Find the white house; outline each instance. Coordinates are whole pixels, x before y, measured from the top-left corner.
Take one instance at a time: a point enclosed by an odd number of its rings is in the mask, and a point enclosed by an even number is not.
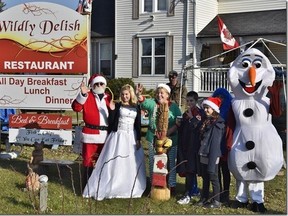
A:
[[[164,0],[132,0],[116,1],[115,24],[115,53],[117,57],[115,61],[115,77],[133,77],[134,83],[142,83],[148,89],[154,89],[158,83],[168,82],[168,72],[173,69],[180,72],[185,65],[191,62],[193,27],[191,23],[193,20],[193,5],[190,1]]]
[[[277,42],[281,45],[266,41],[266,45],[275,55],[280,62],[286,65],[286,47],[282,44],[286,44],[286,25],[287,21],[285,0],[201,0],[123,0],[119,1],[105,0],[111,3],[109,10],[98,10],[98,16],[100,20],[99,13],[106,17],[110,10],[115,9],[110,16],[115,16],[114,25],[115,32],[106,35],[102,35],[93,30],[93,21],[92,25],[92,70],[101,72],[112,78],[133,78],[134,83],[142,83],[146,89],[154,89],[158,83],[168,82],[168,74],[171,69],[175,70],[184,77],[183,81],[189,90],[194,90],[203,96],[211,93],[217,86],[207,89],[203,88],[203,76],[202,69],[213,67],[225,71],[225,66],[239,54],[240,50],[236,50],[225,54],[224,61],[220,61],[216,58],[212,58],[208,61],[204,60],[210,57],[216,56],[223,51],[217,24],[217,14],[221,17],[227,27],[238,42],[244,44],[262,38]],[[272,63],[280,63],[268,52],[266,47],[260,43],[255,45],[267,53]],[[95,6],[103,3],[104,1],[93,1],[93,15]],[[101,21],[96,24],[105,26],[108,24]],[[206,83],[212,81],[208,79]]]
[[[279,65],[286,67],[287,51],[286,45],[287,39],[286,29],[287,25],[286,1],[282,0],[269,1],[267,0],[255,0],[251,1],[241,0],[226,0],[212,1],[218,3],[215,12],[215,7],[209,9],[210,12],[207,17],[207,6],[212,0],[197,1],[196,8],[196,17],[197,22],[196,27],[197,42],[196,49],[196,62],[202,62],[196,65],[201,69],[193,68],[187,71],[194,75],[192,88],[200,93],[201,95],[206,96],[222,83],[221,79],[226,78],[226,74],[230,63],[240,54],[240,48],[228,53],[220,56],[223,58],[210,58],[223,52],[222,45],[220,39],[217,21],[218,14],[236,40],[243,46],[242,49],[253,46],[265,53],[270,60],[272,64]],[[218,80],[213,82],[213,77],[217,76]],[[230,88],[225,82],[223,87]],[[204,80],[210,77],[212,77],[212,80]],[[208,59],[208,61],[203,60]]]

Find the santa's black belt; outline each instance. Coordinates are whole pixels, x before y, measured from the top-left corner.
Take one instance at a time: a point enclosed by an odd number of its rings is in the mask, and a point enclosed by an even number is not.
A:
[[[100,126],[88,124],[86,122],[85,127],[92,129],[101,130],[108,130],[108,127],[106,126]]]

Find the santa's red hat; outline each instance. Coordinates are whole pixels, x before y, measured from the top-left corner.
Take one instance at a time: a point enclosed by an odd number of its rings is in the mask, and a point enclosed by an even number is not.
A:
[[[220,113],[220,109],[219,109],[221,105],[221,99],[217,97],[209,97],[203,101],[202,104],[202,108],[203,106],[203,105],[207,105],[211,107],[212,109],[218,113]]]
[[[99,74],[95,74],[91,76],[88,82],[88,83],[91,87],[96,83],[105,83],[103,84],[107,85],[106,79],[101,75]]]

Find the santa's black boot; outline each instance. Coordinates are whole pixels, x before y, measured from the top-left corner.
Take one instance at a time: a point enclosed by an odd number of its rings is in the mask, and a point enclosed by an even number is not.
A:
[[[81,188],[82,186],[82,191],[83,191],[88,181],[88,180],[92,173],[93,169],[93,167],[83,167],[82,179],[82,183]]]

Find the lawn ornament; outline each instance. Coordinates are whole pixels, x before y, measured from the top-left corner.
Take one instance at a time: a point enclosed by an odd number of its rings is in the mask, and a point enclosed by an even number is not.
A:
[[[25,182],[26,188],[28,191],[35,192],[39,191],[40,188],[39,175],[33,171],[34,170],[30,167],[30,163],[27,164],[28,172],[28,176],[27,174]]]
[[[44,155],[43,151],[44,143],[43,140],[41,143],[35,142],[34,145],[34,150],[32,151],[32,155],[30,161],[30,167],[31,167],[33,171],[37,172],[39,167],[40,162],[43,161],[43,153]]]
[[[169,110],[169,105],[165,103],[166,104],[160,104],[157,112],[156,127],[156,137],[154,141],[155,145],[156,154],[154,157],[154,161],[152,179],[151,198],[157,200],[170,200],[170,191],[167,185],[167,176],[168,172],[167,167],[168,158],[166,153],[167,153],[168,148],[172,146],[172,140],[167,137]]]

